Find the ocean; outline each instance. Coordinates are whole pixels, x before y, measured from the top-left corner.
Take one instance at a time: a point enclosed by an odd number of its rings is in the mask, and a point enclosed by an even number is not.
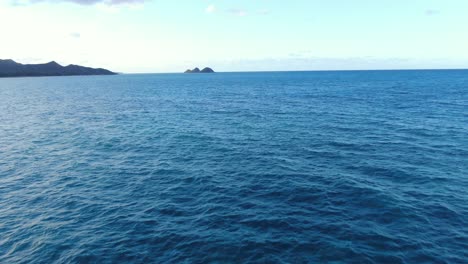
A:
[[[416,71],[284,72],[193,74],[144,74],[108,76],[18,78],[0,78],[0,263],[468,263],[468,70]]]

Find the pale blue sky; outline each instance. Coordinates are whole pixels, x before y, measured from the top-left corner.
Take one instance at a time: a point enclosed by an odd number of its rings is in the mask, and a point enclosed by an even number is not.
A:
[[[35,63],[53,60],[63,64],[75,63],[96,67],[103,67],[122,72],[179,72],[189,68],[210,66],[219,71],[286,70],[384,69],[413,68],[468,68],[468,0],[293,0],[289,1],[271,0],[188,0],[182,1],[152,0],[0,0],[0,30],[2,38],[0,42],[0,58],[10,58],[25,63]]]

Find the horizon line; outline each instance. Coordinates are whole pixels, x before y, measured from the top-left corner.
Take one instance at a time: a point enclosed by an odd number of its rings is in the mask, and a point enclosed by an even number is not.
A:
[[[215,71],[215,73],[264,73],[287,72],[345,72],[380,71],[451,71],[468,70],[468,66],[467,68],[404,68],[400,69],[396,68],[392,69],[342,69],[330,70],[326,69],[322,70],[261,70],[239,71]],[[115,72],[120,75],[145,74],[186,74],[183,72]],[[205,75],[207,74],[202,74]]]

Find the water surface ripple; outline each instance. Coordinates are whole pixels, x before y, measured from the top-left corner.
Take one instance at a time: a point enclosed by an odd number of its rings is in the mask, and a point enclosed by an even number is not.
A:
[[[188,75],[178,74],[27,78],[0,79],[0,263],[11,263],[296,263],[344,262],[349,263],[464,263],[468,255],[468,71],[364,71],[360,72],[224,73],[209,75]]]

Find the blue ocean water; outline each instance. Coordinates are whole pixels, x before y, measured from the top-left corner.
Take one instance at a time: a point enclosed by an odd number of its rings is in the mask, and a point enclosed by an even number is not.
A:
[[[357,71],[342,72],[222,73],[202,75],[170,74],[76,77],[15,78],[0,79],[0,263],[325,263],[466,263],[468,258],[468,71]]]

